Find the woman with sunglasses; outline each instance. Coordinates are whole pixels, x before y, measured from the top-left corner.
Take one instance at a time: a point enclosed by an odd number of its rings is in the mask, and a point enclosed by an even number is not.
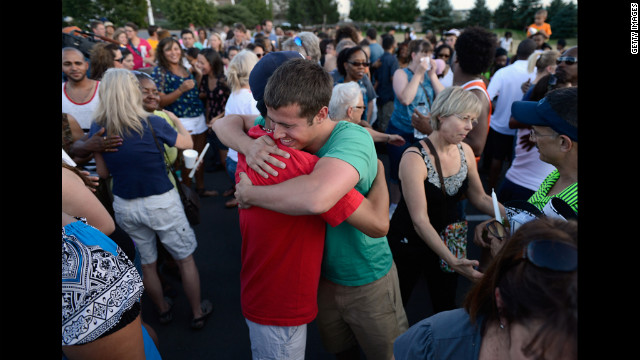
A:
[[[486,214],[494,214],[492,198],[485,193],[478,172],[473,150],[463,140],[472,128],[481,111],[482,103],[478,97],[458,86],[453,86],[443,90],[436,99],[431,110],[431,124],[433,131],[428,137],[413,144],[404,152],[399,168],[399,177],[403,195],[391,219],[387,237],[398,271],[403,303],[407,304],[416,283],[422,275],[426,277],[434,312],[453,309],[456,305],[455,298],[459,273],[474,282],[483,276],[475,268],[479,263],[464,256],[460,258],[445,245],[441,236],[448,225],[461,222],[457,209],[462,197],[466,196],[474,207]],[[440,259],[444,260],[454,272],[446,272],[441,269]],[[466,229],[464,224],[462,228],[466,241]],[[501,214],[505,214],[503,206],[499,206]]]
[[[116,43],[101,42],[97,44],[91,49],[90,60],[90,78],[94,80],[100,80],[108,68],[123,68],[123,55],[121,50]]]
[[[577,359],[578,288],[577,259],[577,222],[546,218],[535,220],[521,226],[500,252],[487,270],[484,276],[467,294],[462,308],[436,314],[415,324],[406,332],[398,337],[394,344],[394,359],[491,359],[510,358],[553,359]]]
[[[410,63],[408,67],[397,69],[393,75],[393,90],[395,95],[394,108],[386,132],[390,134],[398,134],[405,138],[406,145],[402,147],[392,146],[387,146],[390,166],[390,193],[391,213],[400,200],[400,192],[398,182],[398,167],[403,153],[406,148],[418,140],[414,135],[414,130],[411,119],[414,111],[420,103],[424,103],[428,112],[436,96],[444,87],[437,78],[435,61],[432,57],[433,49],[431,43],[425,40],[413,40],[409,44]]]
[[[176,121],[177,132],[165,120],[144,110],[140,84],[132,72],[124,69],[108,69],[104,76],[100,88],[100,102],[96,111],[95,120],[90,130],[91,136],[104,126],[106,135],[120,135],[123,140],[117,152],[94,153],[98,173],[101,178],[113,177],[113,206],[116,222],[134,241],[140,252],[142,267],[144,287],[160,314],[160,321],[166,323],[172,319],[172,302],[164,297],[157,270],[157,260],[156,235],[178,264],[185,293],[191,307],[193,318],[191,326],[196,329],[202,328],[213,307],[208,300],[201,301],[199,274],[193,256],[197,243],[194,231],[187,219],[177,190],[169,179],[163,151],[157,147],[164,144],[181,149],[192,149],[193,141],[187,130],[180,121]]]
[[[360,87],[364,97],[365,110],[362,114],[361,120],[366,122],[365,126],[369,125],[373,114],[373,110],[377,96],[369,78],[367,75],[368,69],[370,65],[368,56],[364,49],[360,46],[353,46],[340,51],[337,58],[337,71],[339,75],[335,80],[335,84],[351,82],[356,82]]]

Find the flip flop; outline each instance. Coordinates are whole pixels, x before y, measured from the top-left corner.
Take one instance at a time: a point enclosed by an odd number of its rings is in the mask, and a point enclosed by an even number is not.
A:
[[[205,326],[206,319],[212,312],[213,311],[213,307],[212,303],[208,300],[203,300],[201,303],[201,307],[203,315],[202,316],[198,318],[194,318],[191,323],[191,328],[194,329],[201,329]]]
[[[197,189],[196,192],[199,196],[200,197],[208,197],[217,196],[219,195],[218,191],[214,190],[205,190],[204,188],[202,189]]]
[[[164,297],[165,302],[167,302],[169,306],[168,310],[160,314],[159,320],[161,324],[166,324],[172,321],[173,319],[173,315],[172,311],[173,305],[173,301],[172,299],[168,297]]]

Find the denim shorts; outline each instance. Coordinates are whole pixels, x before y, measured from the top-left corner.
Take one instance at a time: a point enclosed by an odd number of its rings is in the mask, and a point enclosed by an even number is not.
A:
[[[142,264],[149,264],[157,261],[156,233],[164,246],[174,259],[179,260],[186,258],[194,252],[197,245],[195,234],[187,219],[177,191],[175,187],[166,193],[133,199],[124,199],[114,195],[113,207],[117,224],[131,237],[139,251]]]
[[[268,359],[279,360],[293,360],[304,359],[305,353],[307,333],[307,324],[296,326],[279,326],[263,325],[255,323],[245,318],[249,330],[252,354],[252,360],[264,360]]]

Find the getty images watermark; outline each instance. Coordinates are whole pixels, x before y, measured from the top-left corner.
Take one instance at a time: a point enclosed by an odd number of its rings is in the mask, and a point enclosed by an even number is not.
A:
[[[630,18],[631,28],[631,54],[638,54],[638,3],[631,3],[631,14]]]

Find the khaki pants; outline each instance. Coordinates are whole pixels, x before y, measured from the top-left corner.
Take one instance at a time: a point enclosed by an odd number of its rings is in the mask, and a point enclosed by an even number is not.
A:
[[[363,350],[368,360],[389,360],[393,352],[393,343],[397,337],[408,329],[408,321],[402,304],[396,267],[394,263],[388,273],[381,278],[368,284],[360,286],[346,286],[335,284],[321,277],[319,286],[318,297],[319,311],[317,321],[321,338],[327,351],[336,354],[349,349],[359,344]]]

